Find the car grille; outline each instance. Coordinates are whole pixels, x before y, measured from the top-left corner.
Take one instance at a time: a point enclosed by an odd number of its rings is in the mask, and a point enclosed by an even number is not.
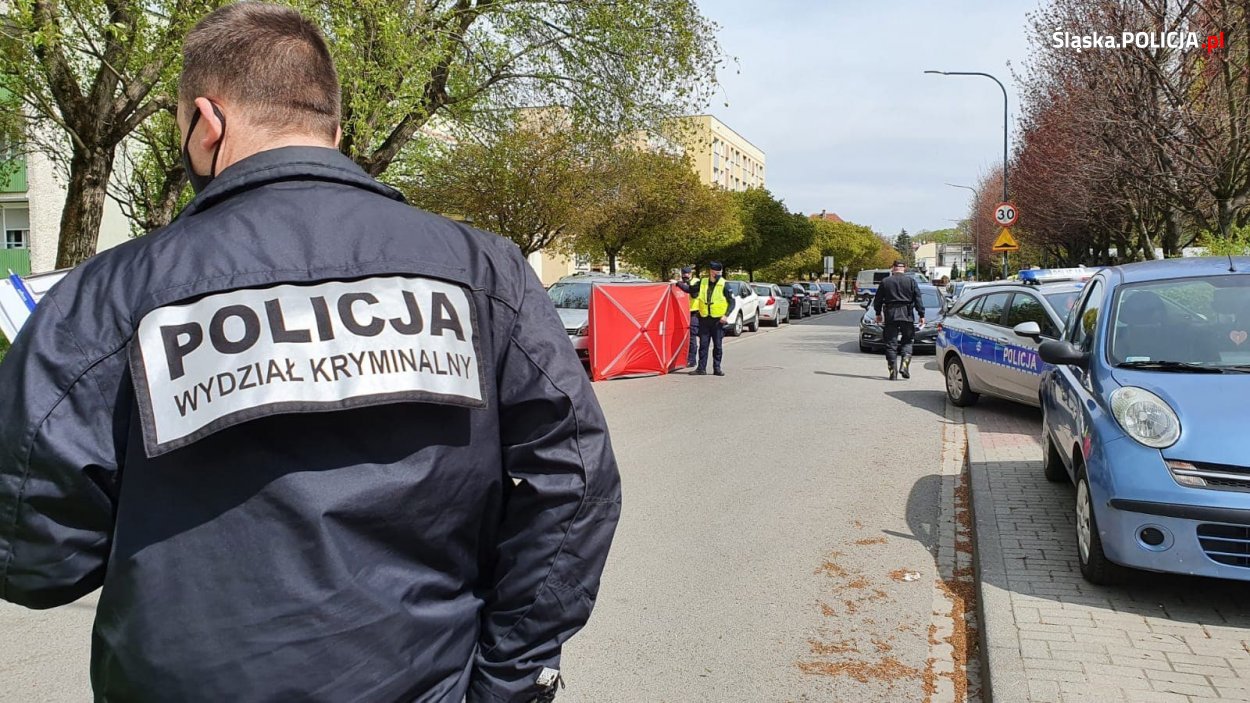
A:
[[[1250,568],[1250,526],[1245,526],[1218,524],[1200,524],[1196,530],[1203,550],[1207,556],[1218,563],[1233,566]]]
[[[1180,485],[1218,490],[1250,492],[1250,467],[1206,463],[1169,461],[1168,466],[1174,477]]]

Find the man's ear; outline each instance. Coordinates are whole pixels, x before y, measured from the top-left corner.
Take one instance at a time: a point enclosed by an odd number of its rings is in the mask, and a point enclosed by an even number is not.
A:
[[[341,126],[336,126],[336,130],[334,140],[334,147],[337,148],[339,147],[341,142],[343,132]]]
[[[204,97],[197,97],[194,102],[195,108],[200,114],[199,124],[200,138],[200,144],[203,150],[211,152],[222,139],[224,132],[224,126],[215,111],[212,102]]]

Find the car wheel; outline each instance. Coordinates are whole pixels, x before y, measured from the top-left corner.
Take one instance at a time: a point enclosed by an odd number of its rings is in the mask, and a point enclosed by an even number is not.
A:
[[[1078,471],[1075,510],[1078,559],[1080,570],[1086,581],[1098,585],[1112,585],[1122,580],[1126,572],[1125,568],[1110,561],[1104,553],[1093,507],[1093,502],[1084,468],[1080,467]]]
[[[749,326],[749,331],[754,332],[752,333],[759,331],[760,325],[758,311],[753,317],[751,324]]]
[[[1066,483],[1070,481],[1069,475],[1060,455],[1051,438],[1048,430],[1045,415],[1043,415],[1043,423],[1042,436],[1044,461],[1043,466],[1044,476],[1048,481],[1058,483]]]
[[[972,391],[969,387],[965,368],[958,357],[952,355],[947,361],[945,367],[946,384],[948,396],[953,404],[958,407],[966,407],[975,404],[979,398],[979,394]]]
[[[735,320],[735,322],[731,330],[731,336],[736,337],[741,336],[743,329],[743,320],[741,315],[738,315]]]

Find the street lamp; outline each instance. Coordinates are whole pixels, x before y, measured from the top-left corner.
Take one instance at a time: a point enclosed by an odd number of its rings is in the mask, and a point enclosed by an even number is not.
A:
[[[991,74],[980,72],[954,72],[930,70],[925,70],[924,74],[934,74],[948,76],[981,76],[993,80],[1000,88],[1003,94],[1004,106],[1003,151],[1003,202],[1008,202],[1008,136],[1009,132],[1008,109],[1008,97],[1005,87],[1000,80]],[[1004,279],[1007,275],[1007,256],[1004,251],[1003,264],[1003,271]]]
[[[973,262],[973,278],[978,277],[979,255],[979,218],[975,210],[975,206],[979,197],[977,189],[969,186],[945,183],[947,186],[969,190],[973,193],[974,201],[974,209],[972,221],[972,233],[974,241]]]

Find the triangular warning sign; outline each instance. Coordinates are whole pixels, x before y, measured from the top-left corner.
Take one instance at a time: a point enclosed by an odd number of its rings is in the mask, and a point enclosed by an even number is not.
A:
[[[992,250],[996,252],[1013,251],[1018,251],[1019,245],[1009,229],[1003,228],[997,238],[993,243]]]

